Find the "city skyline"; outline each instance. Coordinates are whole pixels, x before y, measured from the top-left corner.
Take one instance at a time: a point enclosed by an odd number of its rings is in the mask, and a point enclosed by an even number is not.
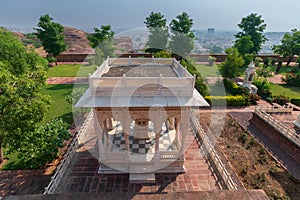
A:
[[[300,5],[300,2],[293,0],[279,1],[275,3],[270,0],[266,0],[262,2],[257,0],[242,3],[236,0],[229,0],[225,2],[216,0],[209,1],[207,0],[191,0],[187,2],[180,0],[174,0],[170,2],[155,0],[151,1],[125,0],[116,0],[106,1],[92,0],[82,1],[76,0],[70,1],[46,0],[42,1],[30,0],[25,1],[9,0],[1,3],[0,10],[0,26],[28,31],[34,28],[38,22],[40,16],[47,13],[54,18],[55,21],[67,26],[73,27],[84,30],[92,30],[93,27],[98,27],[104,24],[110,24],[115,29],[132,29],[145,27],[144,23],[145,19],[151,11],[163,13],[169,22],[184,11],[188,13],[193,20],[194,24],[193,29],[198,30],[205,30],[212,27],[217,30],[232,31],[239,31],[237,24],[240,23],[242,18],[252,13],[256,13],[260,14],[267,25],[266,32],[287,32],[292,29],[300,27],[300,22],[299,20],[300,14],[297,9]]]

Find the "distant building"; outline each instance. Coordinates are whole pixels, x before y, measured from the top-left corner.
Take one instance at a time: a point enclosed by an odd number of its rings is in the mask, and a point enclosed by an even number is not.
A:
[[[212,34],[215,32],[215,28],[208,28],[207,33]]]

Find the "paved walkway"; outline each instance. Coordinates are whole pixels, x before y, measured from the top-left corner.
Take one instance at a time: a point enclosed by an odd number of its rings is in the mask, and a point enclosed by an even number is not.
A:
[[[88,78],[80,77],[51,77],[47,79],[47,84],[88,84]]]
[[[129,183],[129,174],[122,174],[100,175],[97,172],[99,165],[97,159],[93,157],[87,149],[99,146],[93,141],[78,150],[71,164],[67,170],[67,172],[59,187],[58,193],[120,193],[151,194],[163,194],[177,192],[200,191],[215,191],[219,190],[217,183],[205,159],[200,150],[196,141],[191,133],[189,133],[187,139],[189,140],[193,140],[185,153],[186,162],[185,163],[186,173],[159,174],[155,174],[156,182],[152,184],[135,184]]]

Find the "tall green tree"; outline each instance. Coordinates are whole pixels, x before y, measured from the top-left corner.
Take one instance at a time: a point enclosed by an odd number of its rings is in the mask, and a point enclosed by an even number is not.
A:
[[[282,43],[278,45],[274,45],[272,48],[274,52],[281,55],[285,58],[288,58],[286,65],[287,66],[291,63],[294,56],[296,55],[300,55],[300,31],[296,30],[298,29],[292,29],[290,33],[286,33],[282,39],[281,42]]]
[[[253,57],[254,57],[252,53],[253,53],[252,50],[254,46],[253,42],[252,41],[250,36],[248,34],[247,36],[243,36],[239,38],[235,41],[235,43],[233,47],[237,48],[240,54],[243,58],[245,62],[245,66],[246,65],[250,64],[251,61],[253,61]]]
[[[90,43],[90,46],[95,49],[95,53],[96,55],[95,60],[95,64],[99,65],[103,62],[106,57],[112,57],[114,56],[114,52],[113,41],[114,33],[112,30],[110,25],[103,25],[102,24],[101,29],[99,29],[95,27],[94,29],[94,33],[88,35],[88,39]]]
[[[253,54],[258,54],[258,53],[261,49],[263,44],[264,44],[267,39],[264,35],[263,33],[266,28],[266,25],[263,20],[261,15],[259,15],[256,13],[252,13],[246,17],[242,18],[242,20],[240,24],[238,24],[238,26],[241,30],[236,36],[237,40],[238,40],[244,36],[250,36],[253,46],[249,51],[248,53]]]
[[[167,21],[164,16],[159,12],[151,12],[149,16],[147,18],[146,16],[146,21],[144,22],[150,33],[146,45],[146,52],[155,53],[160,52],[158,51],[166,50],[167,48],[169,34],[168,30]]]
[[[221,65],[220,67],[220,71],[221,75],[225,78],[233,78],[237,77],[240,73],[241,72],[241,68],[244,64],[244,61],[242,57],[236,48],[228,48],[224,51],[227,55],[227,56],[225,60]]]
[[[50,56],[55,58],[64,51],[65,51],[67,46],[64,40],[64,27],[60,24],[52,21],[54,19],[47,14],[40,16],[38,24],[38,28],[36,28],[38,38],[40,39],[44,48]]]
[[[193,20],[189,18],[191,17],[185,12],[184,12],[176,17],[176,19],[173,19],[170,24],[171,36],[171,40],[169,43],[169,47],[172,52],[183,57],[187,56],[193,49],[194,47],[194,41],[196,38],[193,31],[192,32]]]
[[[48,110],[49,100],[47,96],[41,94],[40,91],[45,82],[47,77],[45,69],[47,66],[47,61],[39,56],[39,55],[32,50],[28,50],[8,31],[0,28],[0,120],[0,162],[3,161],[2,147],[9,144],[13,144],[13,140],[21,139],[30,131],[34,130],[36,123],[40,122],[44,117],[44,113]]]

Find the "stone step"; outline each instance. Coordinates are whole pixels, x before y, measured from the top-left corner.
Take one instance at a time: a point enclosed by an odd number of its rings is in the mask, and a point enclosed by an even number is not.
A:
[[[155,174],[153,173],[130,173],[129,179],[130,183],[155,183]]]

